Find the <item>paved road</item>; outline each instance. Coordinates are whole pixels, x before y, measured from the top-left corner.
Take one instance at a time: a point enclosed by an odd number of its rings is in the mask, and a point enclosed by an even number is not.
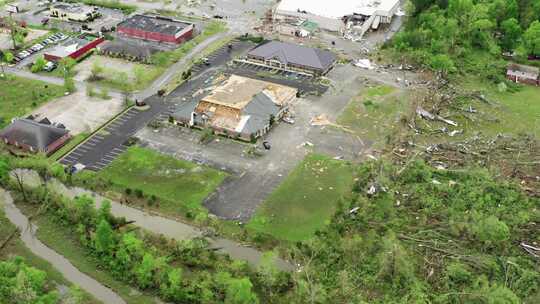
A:
[[[227,36],[227,33],[220,33],[209,38],[197,45],[185,56],[177,62],[170,67],[160,76],[147,88],[141,92],[135,93],[135,98],[139,100],[144,100],[149,97],[153,95],[166,84],[170,82],[173,78],[173,77],[178,75],[178,71],[181,71],[185,69],[190,61],[195,57],[207,47],[214,42],[219,40]]]

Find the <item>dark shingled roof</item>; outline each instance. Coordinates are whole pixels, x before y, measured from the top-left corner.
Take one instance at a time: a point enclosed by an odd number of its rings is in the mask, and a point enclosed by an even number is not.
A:
[[[248,120],[241,131],[242,133],[251,134],[263,129],[269,124],[270,120],[270,116],[273,115],[276,117],[280,110],[280,106],[274,103],[271,98],[267,95],[262,92],[255,95],[250,103],[244,108],[243,115],[248,115],[250,116]]]
[[[130,28],[141,30],[147,32],[162,33],[160,34],[174,35],[181,31],[187,27],[192,25],[191,23],[183,22],[174,19],[136,14],[123,21],[119,23],[117,27],[121,27]]]
[[[14,121],[0,132],[0,138],[5,138],[11,141],[15,141],[19,143],[28,145],[39,151],[43,151],[50,145],[68,133],[68,130],[56,127],[51,125],[41,124],[32,120],[24,119],[19,119]]]
[[[276,59],[285,64],[295,64],[318,69],[325,70],[331,66],[336,60],[336,56],[332,52],[316,48],[313,48],[302,46],[295,44],[276,41],[271,41],[258,46],[249,52],[248,55],[266,58],[266,60],[271,59]]]
[[[188,102],[184,102],[177,105],[175,111],[172,115],[172,117],[178,120],[188,120],[188,122],[191,118],[191,113],[195,111],[196,108],[199,103],[199,101],[190,101]]]
[[[158,52],[158,49],[155,49],[150,46],[132,43],[124,40],[117,41],[116,39],[112,41],[108,41],[101,45],[100,48],[103,52],[117,54],[121,54],[138,58],[142,59],[146,59],[150,58],[152,54]]]

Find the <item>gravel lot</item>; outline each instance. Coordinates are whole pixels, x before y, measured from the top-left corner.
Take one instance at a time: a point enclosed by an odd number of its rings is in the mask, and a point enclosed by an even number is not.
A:
[[[92,132],[124,108],[124,103],[118,95],[108,100],[104,100],[96,97],[88,97],[82,89],[72,94],[52,101],[34,110],[32,114],[42,117],[46,117],[53,122],[59,122],[65,125],[71,132],[73,136],[83,132]]]

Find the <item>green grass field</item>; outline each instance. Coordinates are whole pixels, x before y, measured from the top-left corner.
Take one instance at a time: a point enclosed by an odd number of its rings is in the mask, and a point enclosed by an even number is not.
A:
[[[540,88],[532,86],[520,86],[516,92],[507,91],[505,92],[499,92],[494,84],[488,84],[473,80],[469,80],[468,85],[486,95],[495,105],[489,105],[476,101],[475,105],[480,113],[490,119],[486,120],[478,120],[481,122],[475,125],[476,129],[492,135],[499,133],[509,133],[514,134],[525,133],[540,136]]]
[[[349,193],[353,182],[353,166],[347,162],[335,160],[323,155],[311,154],[306,157],[304,161],[300,163],[282,183],[267,199],[257,211],[255,215],[247,225],[248,229],[263,233],[267,233],[279,239],[294,241],[299,241],[309,238],[316,231],[324,226],[333,214],[340,198]]]
[[[393,87],[383,85],[364,89],[356,96],[351,101],[337,119],[337,123],[351,130],[362,138],[374,141],[382,141],[387,133],[395,128],[400,117],[408,108],[408,100],[403,92],[399,92]]]
[[[27,79],[9,75],[4,78],[0,78],[0,128],[2,128],[8,124],[12,118],[22,116],[26,114],[42,104],[47,102],[64,94],[64,90],[63,86],[54,85],[39,81]]]
[[[129,64],[135,66],[128,75],[136,75],[135,79],[130,79],[128,83],[129,83],[129,91],[143,90],[144,89],[151,85],[153,81],[159,77],[165,70],[165,68],[152,65],[148,65],[136,63],[129,62]],[[103,78],[98,81],[94,82],[102,86],[108,87],[112,89],[121,90],[125,87],[124,82],[115,69],[104,67]]]
[[[159,211],[167,214],[176,215],[191,211],[202,211],[202,202],[224,180],[227,174],[218,170],[173,158],[145,148],[131,147],[108,167],[98,173],[98,176],[110,181],[117,191],[122,192],[127,188],[134,190],[139,189],[147,196],[156,196],[159,200]]]

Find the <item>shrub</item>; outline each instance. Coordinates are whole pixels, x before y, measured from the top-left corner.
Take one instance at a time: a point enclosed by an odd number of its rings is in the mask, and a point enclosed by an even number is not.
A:
[[[137,198],[143,198],[144,196],[144,194],[142,190],[140,189],[136,189],[135,188],[134,193]]]

